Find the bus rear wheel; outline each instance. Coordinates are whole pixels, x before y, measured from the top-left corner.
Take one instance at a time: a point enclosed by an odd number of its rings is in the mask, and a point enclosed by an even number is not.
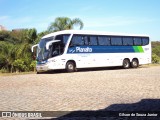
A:
[[[137,59],[133,59],[131,63],[131,67],[133,68],[137,68],[139,65],[139,63]]]
[[[42,74],[42,72],[38,72],[37,70],[36,74]]]
[[[126,69],[130,68],[130,63],[129,59],[124,59],[123,62],[123,68]]]
[[[67,72],[75,72],[76,71],[76,67],[74,62],[67,62],[66,67]]]

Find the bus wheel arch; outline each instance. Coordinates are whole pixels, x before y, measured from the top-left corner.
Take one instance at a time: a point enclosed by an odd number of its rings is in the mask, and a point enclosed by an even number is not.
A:
[[[131,64],[132,69],[133,68],[137,68],[139,65],[139,60],[137,58],[133,58]]]
[[[67,72],[73,72],[77,71],[76,66],[76,62],[73,60],[69,60],[68,62],[67,60],[66,67]]]
[[[123,65],[122,65],[124,69],[126,69],[130,68],[130,59],[129,58],[125,58],[123,61]]]

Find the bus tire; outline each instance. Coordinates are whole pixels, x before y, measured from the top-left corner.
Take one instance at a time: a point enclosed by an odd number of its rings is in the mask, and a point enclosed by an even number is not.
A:
[[[36,74],[41,74],[41,72],[36,72]]]
[[[124,59],[123,62],[123,68],[126,69],[130,68],[130,63],[129,59]]]
[[[76,67],[74,62],[69,61],[68,63],[67,61],[66,68],[67,72],[75,72],[76,71]]]
[[[131,63],[131,67],[133,68],[137,68],[139,65],[138,59],[133,59]]]

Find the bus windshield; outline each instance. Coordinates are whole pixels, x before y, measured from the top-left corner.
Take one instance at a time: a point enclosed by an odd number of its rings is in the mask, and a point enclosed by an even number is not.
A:
[[[67,42],[70,35],[68,34],[64,34],[62,35],[58,35],[54,37],[52,37],[41,39],[37,48],[37,53],[36,51],[37,55],[36,55],[37,57],[37,61],[39,62],[44,61],[50,58],[63,54],[65,46]],[[46,49],[46,46],[47,42],[54,41],[52,40],[56,40],[49,46],[49,49]]]
[[[37,48],[37,61],[43,61],[48,59],[48,54],[49,56],[50,49],[47,50],[46,47],[46,43],[54,39],[53,36],[52,38],[48,38],[42,39],[40,40],[39,45]]]

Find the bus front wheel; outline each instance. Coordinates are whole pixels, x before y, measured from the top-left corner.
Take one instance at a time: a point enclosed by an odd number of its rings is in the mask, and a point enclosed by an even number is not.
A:
[[[67,62],[66,67],[67,72],[72,72],[76,71],[76,67],[74,62]]]
[[[129,59],[124,59],[123,62],[123,67],[124,69],[128,69],[130,67],[130,63]]]

